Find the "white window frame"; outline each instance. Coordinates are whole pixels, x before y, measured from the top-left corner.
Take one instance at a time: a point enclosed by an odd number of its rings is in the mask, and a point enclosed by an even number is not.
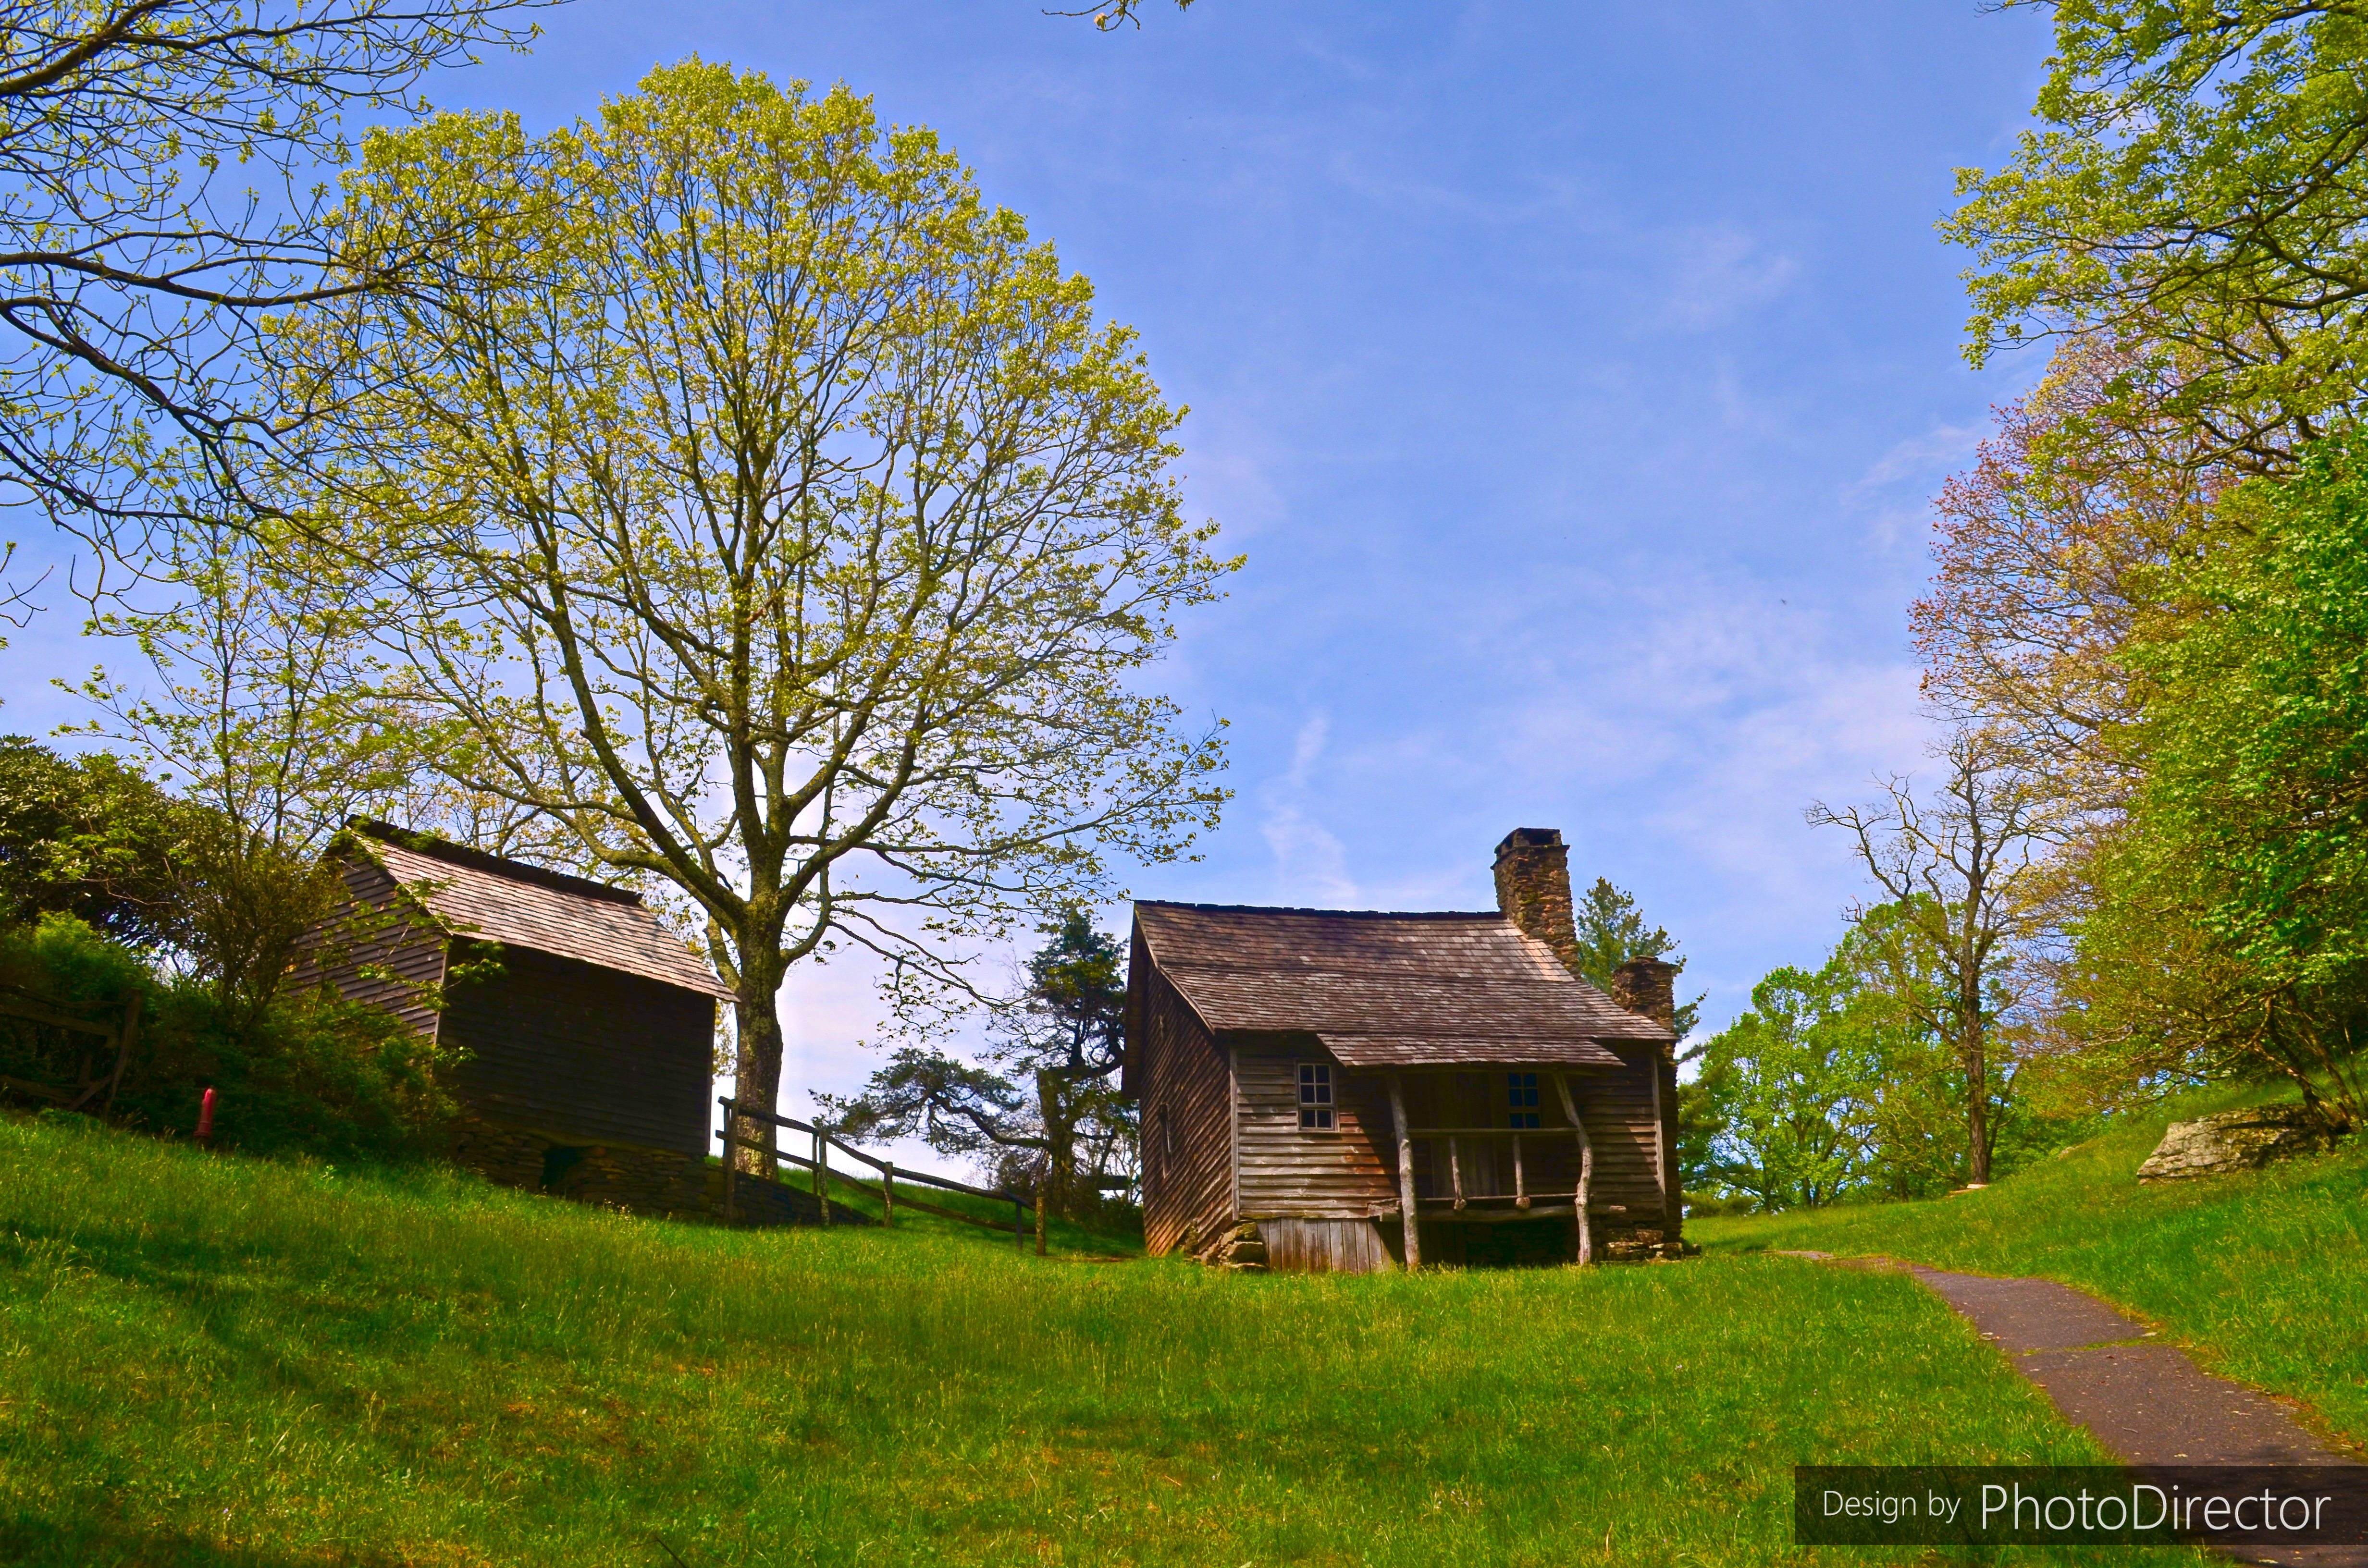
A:
[[[1337,1081],[1331,1062],[1301,1062],[1295,1065],[1294,1079],[1300,1129],[1304,1131],[1330,1133],[1338,1130]]]

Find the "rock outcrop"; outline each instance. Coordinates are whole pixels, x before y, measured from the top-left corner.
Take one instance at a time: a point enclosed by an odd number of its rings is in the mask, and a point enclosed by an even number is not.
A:
[[[2251,1170],[2285,1157],[2326,1149],[2334,1135],[2299,1105],[2227,1110],[2169,1126],[2159,1144],[2136,1173],[2140,1182],[2191,1178]]]

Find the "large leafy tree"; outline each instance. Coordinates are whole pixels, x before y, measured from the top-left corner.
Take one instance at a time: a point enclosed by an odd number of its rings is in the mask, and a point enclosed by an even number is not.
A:
[[[2217,535],[2214,510],[2233,482],[2227,471],[2164,461],[2106,418],[2127,358],[2092,344],[2070,344],[2058,353],[2045,380],[2025,398],[1998,411],[1996,426],[1967,469],[1949,479],[1934,500],[1933,583],[1910,609],[1910,626],[1925,666],[1921,690],[1946,718],[1980,729],[1998,751],[2058,796],[2070,816],[2110,816],[2124,800],[2135,776],[2117,734],[2137,710],[2139,681],[2123,654],[2138,620],[2159,612],[2157,569],[2173,557],[2206,547]]]
[[[2005,168],[1960,174],[1967,200],[1942,231],[1975,252],[1969,352],[1975,359],[2044,334],[2091,335],[2131,358],[2115,378],[2114,401],[2144,424],[2164,415],[2193,439],[2180,446],[2191,460],[2285,472],[2300,443],[2342,422],[2360,403],[2368,310],[2368,6],[2360,0],[2026,0],[2055,11],[2056,47],[2034,109],[2041,127],[2024,133]]]
[[[1963,1065],[1931,1025],[1944,1006],[1947,975],[1935,965],[1902,974],[1900,937],[1918,915],[1912,907],[1883,903],[1864,910],[1818,970],[1780,969],[1755,986],[1750,1009],[1705,1042],[1694,1091],[1713,1130],[1688,1179],[1695,1186],[1747,1193],[1765,1209],[1814,1206],[1855,1197],[1929,1198],[1958,1185],[1970,1170]],[[2020,1101],[2020,1074],[2005,1066],[1989,1074],[1991,1142],[2008,1160],[2026,1153],[2044,1134]]]
[[[303,411],[279,401],[256,358],[270,312],[347,290],[412,287],[418,264],[450,240],[446,228],[422,230],[405,245],[358,256],[328,217],[321,181],[349,151],[340,116],[354,108],[406,116],[423,108],[422,78],[484,45],[522,47],[533,34],[516,16],[542,0],[8,0],[0,4],[0,477],[47,506],[54,517],[106,548],[101,560],[143,555],[150,526],[271,509],[252,472],[259,455],[284,458]]]
[[[1216,818],[1220,742],[1141,683],[1180,608],[1212,598],[1233,562],[1210,553],[1213,528],[1186,522],[1168,471],[1178,415],[1162,401],[1128,330],[1095,321],[1091,290],[1010,212],[991,206],[928,131],[882,131],[868,102],[841,88],[819,97],[697,60],[659,71],[590,121],[530,141],[512,117],[452,115],[372,139],[349,186],[346,233],[359,255],[395,254],[495,197],[504,220],[466,229],[432,291],[366,290],[321,305],[289,331],[302,396],[334,413],[341,484],[322,502],[350,521],[373,568],[393,701],[455,789],[509,805],[541,826],[540,853],[672,893],[735,992],[738,1093],[768,1107],[780,1090],[778,993],[793,965],[850,942],[882,959],[900,1006],[974,996],[962,957],[1037,910],[1102,890],[1111,855],[1165,858]]]
[[[2368,437],[2351,433],[2313,445],[2290,482],[2258,487],[2243,498],[2252,527],[2243,541],[2166,566],[2162,593],[2176,609],[2141,631],[2131,655],[2150,684],[2131,740],[2145,760],[2146,778],[2102,860],[2098,907],[2078,930],[2085,1043],[2123,1061],[2125,1077],[2234,1074],[2287,1079],[2340,1124],[2368,1122],[2368,1082],[2359,1051],[2368,1034]]]
[[[1873,1153],[1861,1104],[1879,1065],[1868,1057],[1862,1033],[1846,1027],[1849,983],[1829,970],[1817,974],[1785,967],[1770,973],[1753,988],[1750,1009],[1707,1041],[1695,1091],[1716,1106],[1720,1130],[1706,1176],[1723,1187],[1750,1195],[1765,1210],[1830,1204],[1859,1184]]]
[[[2020,962],[2035,922],[2032,896],[2035,868],[2051,845],[2058,814],[2049,795],[1982,733],[1968,730],[1954,736],[1943,754],[1941,782],[1928,796],[1903,775],[1884,779],[1880,801],[1840,809],[1815,803],[1806,813],[1811,824],[1840,827],[1850,835],[1861,863],[1895,913],[1890,919],[1859,923],[1870,944],[1865,956],[1899,1007],[1945,1045],[1961,1075],[1969,1178],[1987,1185],[1999,1131],[1993,1114],[2001,1051],[2000,1019],[2020,999]]]

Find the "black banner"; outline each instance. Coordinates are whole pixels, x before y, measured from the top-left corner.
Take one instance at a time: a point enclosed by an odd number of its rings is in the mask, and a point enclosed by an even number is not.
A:
[[[1795,1468],[1794,1542],[1801,1545],[2262,1545],[2368,1544],[2368,1465],[2332,1463],[2303,1466],[2085,1467],[1807,1466]]]

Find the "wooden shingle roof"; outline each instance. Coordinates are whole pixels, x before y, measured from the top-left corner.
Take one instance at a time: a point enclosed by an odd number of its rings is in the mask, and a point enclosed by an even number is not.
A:
[[[445,930],[453,936],[515,946],[586,962],[726,1000],[733,994],[682,940],[667,933],[636,893],[372,823],[353,822],[350,841],[357,850],[378,861]]]
[[[1465,1062],[1531,1062],[1611,1067],[1621,1059],[1599,1041],[1669,1042],[1671,1030],[1627,1010],[1564,968],[1551,950],[1498,914],[1384,914],[1144,903],[1135,905],[1136,926],[1153,960],[1212,1030],[1313,1032],[1345,1065],[1368,1066]]]

